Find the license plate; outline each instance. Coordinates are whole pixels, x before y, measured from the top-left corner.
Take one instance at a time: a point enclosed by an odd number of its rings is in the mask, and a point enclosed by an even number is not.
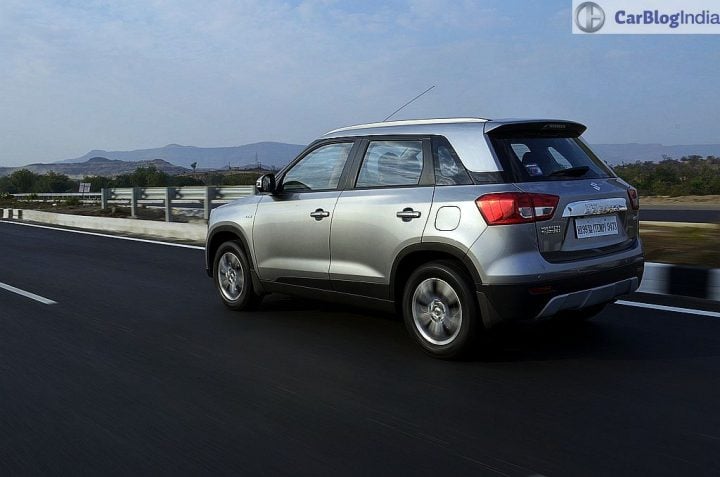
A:
[[[616,216],[612,215],[608,216],[602,216],[582,218],[575,218],[575,226],[577,237],[580,239],[612,235],[617,235],[619,234]]]

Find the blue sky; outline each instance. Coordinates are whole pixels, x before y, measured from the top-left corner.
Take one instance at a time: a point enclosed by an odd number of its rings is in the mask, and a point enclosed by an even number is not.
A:
[[[433,84],[437,87],[394,118],[465,116],[498,117],[552,117],[576,119],[589,125],[588,140],[595,143],[654,142],[668,144],[720,143],[720,36],[660,35],[649,36],[571,35],[571,1],[464,1],[424,0],[345,2],[326,0],[299,1],[155,0],[36,2],[2,0],[0,12],[0,165],[16,165],[77,157],[92,149],[120,150],[161,146],[170,143],[203,146],[227,146],[267,140],[307,143],[328,130],[345,125],[380,120],[406,101]]]

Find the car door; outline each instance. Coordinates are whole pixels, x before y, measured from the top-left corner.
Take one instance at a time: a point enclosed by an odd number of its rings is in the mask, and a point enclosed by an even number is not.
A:
[[[284,173],[278,177],[278,189],[276,193],[264,195],[259,203],[253,228],[253,242],[258,273],[262,280],[305,286],[328,287],[330,255],[329,244],[330,225],[337,200],[340,193],[338,186],[353,145],[351,140],[318,145],[298,160]]]
[[[357,172],[353,186],[341,192],[335,209],[330,238],[330,250],[331,254],[330,277],[333,287],[337,291],[387,298],[389,279],[394,259],[403,248],[421,241],[433,199],[434,184],[429,140],[415,137],[407,138],[378,138],[365,141],[361,147],[361,162],[353,167]]]

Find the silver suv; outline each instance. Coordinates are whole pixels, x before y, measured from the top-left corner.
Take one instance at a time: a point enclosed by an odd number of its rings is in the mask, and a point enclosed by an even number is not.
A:
[[[400,311],[411,335],[431,355],[450,358],[467,351],[481,331],[506,320],[543,318],[561,314],[582,318],[598,314],[606,304],[637,289],[643,273],[643,254],[638,232],[638,192],[614,174],[580,137],[586,127],[576,122],[553,120],[494,120],[466,118],[385,122],[335,129],[310,145],[276,176],[268,173],[257,180],[256,194],[215,209],[210,217],[205,262],[224,304],[233,309],[248,309],[258,304],[264,294],[275,292],[302,295]]]

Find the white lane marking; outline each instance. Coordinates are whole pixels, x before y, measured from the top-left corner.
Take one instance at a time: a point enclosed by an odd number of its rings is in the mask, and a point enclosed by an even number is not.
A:
[[[720,312],[716,312],[696,309],[677,307],[662,305],[637,302],[623,300],[619,300],[614,303],[621,305],[651,309],[688,314],[705,316],[717,318],[720,318]]]
[[[48,305],[57,304],[57,302],[41,296],[35,294],[12,286],[4,283],[0,281],[0,289],[4,289],[8,291],[12,292],[25,297],[39,302]]]
[[[94,236],[140,242],[147,243],[164,245],[190,249],[205,250],[205,246],[200,246],[176,243],[130,237],[107,234],[70,229],[60,228],[41,225],[15,222],[0,220],[0,222],[9,224],[25,226],[45,229],[61,231]]]

